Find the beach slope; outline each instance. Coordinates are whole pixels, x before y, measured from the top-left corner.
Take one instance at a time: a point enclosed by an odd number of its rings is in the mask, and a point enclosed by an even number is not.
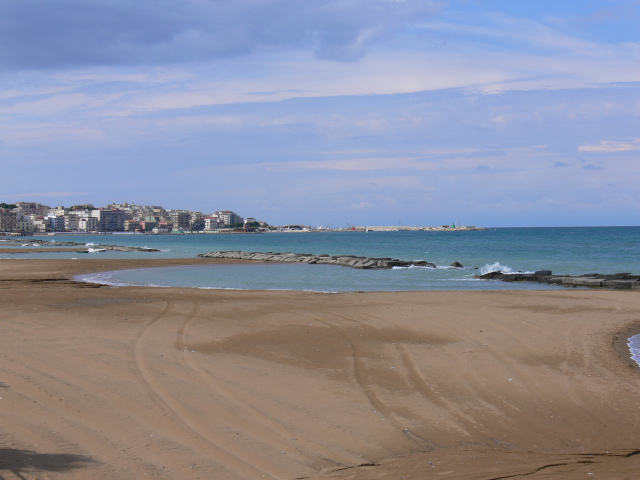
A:
[[[553,291],[483,292],[407,292],[328,294],[307,292],[239,291],[128,287],[98,287],[72,281],[73,274],[133,267],[216,262],[211,260],[3,260],[0,265],[0,478],[76,479],[171,478],[180,479],[371,479],[634,478],[640,468],[640,374],[630,361],[623,345],[627,330],[640,323],[640,298],[636,292],[568,289]]]

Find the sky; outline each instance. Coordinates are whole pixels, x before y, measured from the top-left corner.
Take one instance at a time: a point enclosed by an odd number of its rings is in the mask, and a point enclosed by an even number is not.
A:
[[[0,0],[0,202],[30,201],[53,205],[132,203],[209,212],[226,209],[276,225],[295,224],[334,227],[377,225],[439,225],[452,223],[490,227],[640,225],[640,0],[534,0],[181,0],[94,0]]]

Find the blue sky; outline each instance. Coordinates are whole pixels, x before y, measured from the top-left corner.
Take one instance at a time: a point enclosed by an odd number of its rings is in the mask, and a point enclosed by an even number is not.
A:
[[[211,212],[225,208],[275,224],[300,223],[338,227],[349,225],[439,225],[454,222],[491,226],[640,225],[640,4],[638,0],[563,1],[407,0],[200,0],[170,1],[0,0],[0,202],[35,201],[52,205],[128,202]]]

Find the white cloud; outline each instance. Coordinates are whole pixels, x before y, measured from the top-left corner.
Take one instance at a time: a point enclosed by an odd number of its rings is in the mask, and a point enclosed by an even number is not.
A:
[[[622,152],[640,150],[640,139],[635,139],[635,140],[626,142],[612,141],[602,141],[597,145],[584,145],[579,147],[577,151],[584,152],[611,153]]]
[[[377,158],[357,158],[332,160],[281,162],[262,165],[269,170],[285,170],[289,171],[298,170],[323,170],[346,171],[364,171],[389,169],[398,170],[408,169],[417,170],[431,170],[434,166],[429,162],[415,158],[409,157],[381,157]]]

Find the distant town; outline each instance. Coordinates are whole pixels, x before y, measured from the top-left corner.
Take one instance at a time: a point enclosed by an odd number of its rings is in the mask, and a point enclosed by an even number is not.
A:
[[[322,231],[375,231],[420,230],[440,231],[451,230],[482,230],[474,226],[445,225],[438,227],[381,226],[333,228],[314,227],[298,224],[274,226],[253,217],[244,218],[232,211],[226,210],[217,211],[210,214],[194,211],[172,209],[168,210],[160,206],[138,205],[134,203],[114,203],[98,208],[91,204],[74,205],[67,208],[63,206],[54,207],[34,202],[18,202],[14,204],[0,203],[0,235],[9,236],[26,236],[42,234],[70,233],[81,234],[122,233],[165,234],[198,233],[260,233],[276,231],[299,232]]]

